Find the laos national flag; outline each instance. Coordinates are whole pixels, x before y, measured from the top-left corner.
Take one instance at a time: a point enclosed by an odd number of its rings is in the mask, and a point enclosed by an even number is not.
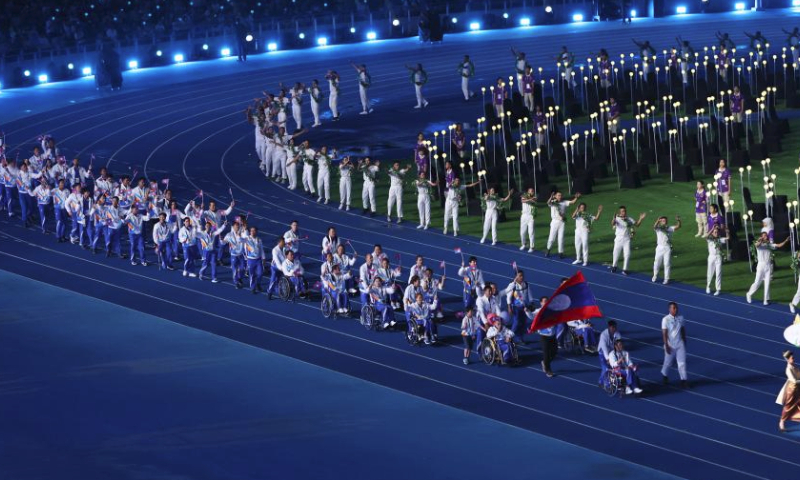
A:
[[[561,285],[550,297],[534,318],[528,330],[529,333],[573,320],[586,319],[602,316],[596,300],[582,273],[578,272]]]

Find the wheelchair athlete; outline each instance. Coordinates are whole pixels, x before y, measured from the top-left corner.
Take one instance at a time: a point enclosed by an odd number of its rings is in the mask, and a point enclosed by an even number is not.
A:
[[[608,356],[609,365],[613,370],[615,374],[623,375],[626,381],[626,388],[625,392],[627,395],[634,394],[638,395],[642,393],[642,389],[639,388],[639,381],[637,373],[637,366],[630,361],[628,352],[624,350],[622,339],[617,339],[614,343],[614,349]]]
[[[567,326],[583,339],[584,349],[588,352],[593,353],[597,353],[597,336],[592,324],[587,320],[575,320],[567,322]]]
[[[438,339],[438,332],[437,327],[433,319],[433,315],[435,311],[435,305],[428,304],[425,300],[423,293],[416,293],[415,299],[415,303],[411,305],[409,315],[409,323],[408,328],[416,328],[417,324],[423,326],[425,331],[424,344],[429,345],[435,343]]]
[[[383,285],[393,288],[389,298],[391,307],[395,310],[399,310],[403,308],[400,296],[399,288],[394,288],[397,278],[401,275],[401,267],[391,268],[388,257],[383,256],[380,261],[380,265],[376,271],[376,276],[382,279]]]
[[[305,282],[303,276],[304,270],[299,260],[295,260],[295,255],[293,251],[289,250],[286,253],[286,257],[282,266],[282,272],[286,278],[290,280],[298,296],[302,296],[306,295]]]
[[[369,296],[371,303],[375,310],[381,314],[382,324],[383,330],[393,326],[397,323],[394,319],[394,309],[391,302],[391,296],[395,294],[395,286],[384,286],[383,281],[380,277],[376,277],[373,281],[372,285],[369,290]]]
[[[342,274],[340,264],[336,264],[332,267],[331,272],[322,277],[322,289],[333,298],[337,309],[337,313],[342,314],[346,314],[350,309],[349,298],[346,285],[346,281],[352,276],[348,273]]]
[[[502,320],[498,315],[491,314],[486,317],[490,320],[491,324],[486,333],[486,338],[494,339],[502,354],[503,363],[509,363],[512,359],[512,353],[509,343],[513,342],[514,332],[503,324]]]

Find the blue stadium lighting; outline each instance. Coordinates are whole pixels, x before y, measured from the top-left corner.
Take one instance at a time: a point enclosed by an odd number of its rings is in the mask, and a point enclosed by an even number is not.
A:
[[[43,84],[47,83],[48,81],[48,75],[44,74],[42,74],[38,76],[38,81]]]
[[[745,3],[743,2],[739,2],[735,3],[735,10],[738,11],[744,11],[745,9]]]
[[[29,70],[25,70],[24,72],[24,76],[26,77],[30,77],[31,73]]]
[[[545,12],[549,14],[551,14],[553,11],[552,6],[549,5],[545,7]]]
[[[320,46],[326,46],[328,45],[328,41],[327,37],[318,37],[317,40],[317,45]]]
[[[458,22],[458,18],[453,16],[451,20],[453,24],[457,24]],[[799,1],[800,1],[800,0],[797,0]]]
[[[247,42],[251,42],[255,39],[254,38],[252,34],[247,34],[245,38],[245,39]]]
[[[509,14],[507,13],[503,13],[503,17],[504,19],[508,19],[509,18]]]
[[[583,22],[584,18],[583,14],[579,13],[575,14],[573,14],[572,17],[573,22]]]
[[[273,52],[271,51],[275,51],[279,48],[278,47],[277,43],[273,42],[269,42],[267,46],[268,51]]]
[[[526,27],[531,25],[531,19],[526,17],[522,18],[519,21],[520,26]]]
[[[156,52],[156,56],[161,57],[163,53],[162,52],[161,50],[157,50]]]
[[[630,11],[630,14],[631,18],[636,18],[637,16],[637,11],[634,9]]]
[[[84,67],[82,70],[82,74],[85,76],[90,76],[92,75],[92,71],[91,67]]]
[[[184,55],[182,54],[175,54],[173,58],[176,63],[182,63],[184,60]]]
[[[685,6],[680,6],[676,7],[676,13],[680,15],[688,13],[687,12],[687,7]]]
[[[298,36],[301,40],[305,39],[305,34],[301,32]]]
[[[395,18],[392,22],[392,24],[394,27],[398,27],[400,24],[400,23],[399,19]]]
[[[69,63],[67,67],[69,70],[73,70],[74,69],[74,65],[73,63]]]
[[[225,48],[221,49],[221,55],[224,57],[228,57],[231,55],[231,51],[230,48]]]
[[[350,29],[350,33],[353,34],[357,33],[356,32],[356,28],[355,27],[351,27]]]
[[[800,6],[800,0],[792,0],[792,6]]]
[[[377,39],[377,33],[373,31],[371,31],[366,34],[366,36],[367,40],[371,41]]]
[[[209,47],[208,44],[203,44],[202,49],[205,51],[207,51]]]
[[[473,22],[469,24],[469,30],[473,31],[477,31],[481,29],[481,27],[480,23],[476,22]]]
[[[139,65],[139,64],[137,60],[130,60],[128,63],[128,68],[132,70],[134,70],[138,69]]]

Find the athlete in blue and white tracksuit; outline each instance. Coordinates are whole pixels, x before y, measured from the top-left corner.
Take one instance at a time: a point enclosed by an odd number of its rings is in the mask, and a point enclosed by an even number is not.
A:
[[[64,179],[58,181],[58,185],[56,189],[53,190],[52,195],[54,206],[56,225],[55,234],[59,243],[66,242],[66,223],[67,219],[66,204],[70,191],[66,188]]]
[[[268,296],[270,299],[277,285],[278,280],[282,274],[282,267],[285,260],[285,247],[286,243],[284,237],[278,237],[276,245],[272,250],[271,255],[272,254],[270,268],[271,272],[270,277],[270,282],[268,288]]]
[[[45,180],[42,180],[40,184],[33,191],[34,196],[36,199],[39,213],[41,230],[43,234],[47,234],[46,224],[48,211],[52,200],[52,191],[48,184]]]
[[[197,229],[191,217],[188,216],[183,219],[184,225],[180,230],[178,234],[178,239],[181,246],[182,246],[184,259],[183,276],[195,277],[194,268],[195,267],[194,262],[197,257],[196,237]]]
[[[262,291],[260,284],[263,274],[263,265],[265,257],[262,240],[258,237],[258,230],[255,226],[250,228],[249,236],[244,239],[244,250],[250,281],[250,290],[255,294]]]
[[[217,253],[217,248],[215,244],[216,239],[226,227],[226,222],[217,228],[210,222],[206,222],[203,230],[198,231],[196,236],[198,249],[201,255],[202,265],[199,271],[198,279],[203,280],[203,274],[210,266],[211,272],[212,283],[219,283],[216,275]]]
[[[167,270],[175,270],[172,263],[173,259],[173,254],[170,240],[171,232],[171,227],[166,221],[167,216],[166,212],[161,212],[159,215],[159,220],[153,229],[152,235],[159,262],[160,268]]]
[[[145,251],[145,246],[143,236],[143,223],[149,220],[149,216],[139,214],[140,207],[134,204],[125,218],[125,224],[127,225],[130,248],[130,257],[131,265],[137,265],[136,256],[137,251],[139,255],[139,261],[142,266],[147,266]]]
[[[242,279],[245,266],[244,249],[244,238],[242,232],[242,225],[238,222],[234,222],[231,231],[224,237],[224,241],[228,246],[231,258],[231,265],[233,282],[237,289],[242,288]]]

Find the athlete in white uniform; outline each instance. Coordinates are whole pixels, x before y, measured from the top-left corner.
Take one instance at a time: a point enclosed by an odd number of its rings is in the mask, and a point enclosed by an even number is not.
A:
[[[320,105],[324,98],[324,96],[317,80],[315,79],[309,89],[309,93],[311,98],[311,107],[312,113],[314,117],[314,123],[311,127],[316,127],[321,125],[320,116]]]
[[[350,160],[349,156],[340,161],[339,172],[340,176],[339,183],[340,203],[339,208],[340,210],[344,209],[348,211],[350,210],[352,183],[351,177],[352,175],[353,165]]]
[[[365,214],[369,211],[373,217],[377,209],[376,197],[375,192],[380,163],[377,159],[372,163],[368,157],[359,162],[358,169],[362,172],[363,176],[362,194],[363,212]]]
[[[708,233],[706,237],[708,250],[707,269],[707,284],[706,293],[711,294],[711,281],[715,278],[715,296],[719,295],[721,291],[722,275],[723,243],[726,239],[719,237],[719,226],[714,226]]]
[[[390,182],[388,201],[387,222],[391,222],[391,215],[392,209],[396,203],[397,222],[399,225],[402,221],[403,213],[402,207],[403,185],[403,180],[410,167],[411,166],[401,169],[399,162],[395,162],[388,171]]]
[[[603,205],[599,205],[596,214],[592,215],[587,212],[587,205],[581,202],[571,216],[575,221],[575,240],[576,260],[572,262],[574,266],[580,263],[584,266],[588,265],[589,251],[589,239],[592,229],[593,222],[599,219],[603,209]]]
[[[487,193],[485,193],[483,199],[485,207],[484,217],[483,232],[481,243],[485,243],[485,241],[490,229],[491,229],[492,241],[492,245],[496,245],[497,239],[497,227],[498,211],[501,203],[508,201],[513,193],[513,189],[510,190],[507,196],[503,198],[499,198],[495,192],[495,188],[491,187]]]
[[[314,185],[314,177],[313,172],[316,161],[316,152],[309,147],[309,141],[305,141],[301,144],[300,151],[301,158],[303,162],[302,181],[303,188],[306,193],[313,197],[316,193]]]
[[[635,232],[634,228],[640,226],[642,221],[646,215],[644,212],[639,215],[638,221],[635,221],[631,218],[627,216],[627,210],[625,206],[620,206],[617,214],[612,220],[611,225],[615,232],[615,237],[612,258],[612,264],[611,269],[612,273],[617,272],[617,265],[620,253],[623,255],[623,274],[627,276],[631,242]]]
[[[526,250],[526,238],[527,240],[528,252],[531,253],[534,251],[535,239],[535,219],[537,212],[535,189],[532,187],[522,194],[521,198],[522,212],[520,218],[520,234],[521,244],[520,251]]]
[[[298,82],[294,87],[290,89],[292,116],[296,123],[296,130],[302,130],[302,113],[303,95],[306,91],[305,85]]]
[[[317,165],[318,169],[317,174],[317,190],[319,196],[317,200],[318,203],[324,200],[324,204],[328,204],[330,199],[330,175],[331,155],[328,154],[327,146],[322,146],[316,156]]]
[[[339,84],[340,79],[337,72],[329,69],[325,77],[329,84],[329,106],[333,120],[338,122],[339,118],[338,104]]]
[[[551,195],[547,203],[551,213],[551,219],[550,230],[546,248],[546,252],[545,256],[549,257],[553,243],[557,240],[557,246],[560,259],[564,257],[564,232],[567,207],[575,203],[580,198],[581,194],[577,192],[571,201],[564,201],[561,191],[554,191]]]
[[[753,243],[756,251],[757,264],[755,281],[751,286],[746,295],[747,302],[752,304],[752,297],[761,286],[762,282],[764,285],[764,292],[763,305],[768,305],[770,298],[770,288],[773,266],[772,256],[775,250],[783,247],[789,242],[789,238],[780,243],[776,244],[769,239],[768,232],[761,232],[760,237]]]
[[[371,77],[368,72],[365,64],[358,65],[351,63],[354,69],[358,72],[359,90],[362,107],[361,115],[365,115],[374,111],[370,106],[370,102],[367,93],[368,89],[371,85]]]
[[[461,78],[461,88],[465,101],[467,101],[474,96],[474,92],[469,89],[470,78],[474,76],[475,72],[474,63],[470,59],[469,55],[465,55],[463,60],[458,65],[457,70]]]
[[[681,227],[681,220],[679,216],[676,216],[676,224],[669,227],[667,217],[662,216],[655,222],[654,227],[657,243],[654,262],[652,282],[656,282],[658,277],[658,273],[663,262],[664,272],[663,285],[668,284],[670,279],[672,246],[672,234]]]
[[[429,103],[424,97],[422,92],[423,86],[427,83],[428,77],[427,73],[423,68],[422,64],[418,63],[415,67],[405,66],[411,73],[410,79],[415,88],[415,91],[417,103],[414,108],[418,109],[427,107]]]
[[[438,184],[427,179],[423,171],[415,182],[415,184],[417,191],[417,204],[420,221],[420,223],[417,228],[427,230],[430,223],[430,214],[431,208],[430,191],[430,187],[434,187]]]

